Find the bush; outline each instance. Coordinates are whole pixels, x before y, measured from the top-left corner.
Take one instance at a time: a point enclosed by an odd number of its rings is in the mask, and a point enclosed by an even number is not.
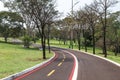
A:
[[[34,37],[31,39],[35,44],[38,39],[39,41],[39,38],[38,37]]]
[[[29,36],[25,35],[22,40],[23,40],[24,44],[24,46],[25,48],[29,48],[31,40],[31,38]]]

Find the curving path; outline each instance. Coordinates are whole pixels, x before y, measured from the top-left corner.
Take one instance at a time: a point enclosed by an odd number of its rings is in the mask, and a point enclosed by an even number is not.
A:
[[[78,61],[79,65],[78,75],[78,79],[76,80],[120,80],[120,67],[113,64],[109,62],[99,58],[80,52],[71,50],[68,50],[77,56]]]
[[[29,72],[14,79],[15,80],[71,80],[73,79],[75,66],[76,64],[75,65],[75,60],[73,56],[70,54],[66,52],[65,52],[61,49],[53,48],[53,50],[56,54],[55,58],[50,62],[42,66],[41,66],[35,70]]]
[[[109,62],[93,56],[80,52],[72,50],[63,49],[57,48],[52,48],[52,50],[56,53],[56,57],[50,62],[45,64],[46,65],[41,66],[38,68],[25,74],[18,77],[13,80],[120,80],[120,67],[117,66]]]

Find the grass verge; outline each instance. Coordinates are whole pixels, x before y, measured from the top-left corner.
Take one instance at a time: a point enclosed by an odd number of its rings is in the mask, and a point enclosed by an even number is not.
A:
[[[44,61],[42,58],[42,51],[40,51],[40,50],[36,48],[32,48],[28,49],[22,47],[22,45],[16,45],[5,43],[0,43],[0,78],[2,78],[15,73],[18,72],[19,72],[27,68],[31,67]],[[54,55],[52,54],[50,54],[47,52],[46,56],[48,57],[46,58],[50,58]]]

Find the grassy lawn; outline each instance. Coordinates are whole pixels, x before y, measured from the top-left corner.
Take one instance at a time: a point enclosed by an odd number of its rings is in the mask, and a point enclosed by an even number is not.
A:
[[[68,41],[66,45],[65,46],[61,40],[60,44],[59,45],[59,41],[55,40],[51,40],[50,42],[52,46],[54,46],[64,48],[69,48],[69,43]],[[120,63],[120,53],[118,56],[114,56],[114,52],[108,51],[108,57],[107,58],[114,61],[118,63]],[[104,57],[103,53],[102,55],[102,50],[98,48],[96,48],[96,55],[98,55]],[[88,47],[88,52],[92,54],[92,47]],[[78,50],[77,46],[74,46],[74,49],[77,50]],[[81,50],[84,51],[85,51],[83,47]]]
[[[42,52],[38,49],[33,48],[27,49],[23,48],[23,46],[21,45],[16,45],[5,43],[0,43],[0,78],[2,78],[20,71],[33,66],[40,63],[44,61],[42,58]],[[49,54],[47,51],[47,58],[49,58],[53,56],[53,54]]]

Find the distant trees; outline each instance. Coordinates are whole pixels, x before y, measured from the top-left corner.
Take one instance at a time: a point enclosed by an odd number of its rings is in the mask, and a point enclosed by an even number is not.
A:
[[[120,26],[120,21],[119,16],[120,18],[119,12],[111,13],[109,10],[112,6],[116,4],[118,2],[115,0],[94,0],[94,2],[89,5],[85,5],[82,9],[79,10],[74,12],[73,10],[72,15],[69,14],[68,16],[63,19],[59,20],[54,20],[56,17],[58,12],[55,9],[54,1],[52,0],[2,0],[5,4],[12,12],[16,12],[20,14],[23,18],[24,22],[26,25],[26,34],[30,37],[34,37],[33,40],[35,39],[36,35],[40,37],[43,51],[43,59],[46,59],[46,55],[45,51],[46,45],[46,38],[48,41],[48,46],[50,46],[49,38],[57,39],[57,40],[61,41],[65,44],[66,44],[68,40],[70,42],[68,47],[73,49],[73,45],[77,45],[77,46],[80,51],[83,46],[84,46],[86,53],[87,51],[88,46],[92,46],[93,48],[93,54],[97,53],[95,51],[96,47],[98,47],[102,48],[102,52],[106,58],[107,56],[107,49],[109,49],[115,52],[115,56],[120,50],[120,44],[119,46],[120,40],[119,41],[120,35],[120,31],[119,24]],[[17,31],[17,29],[16,28],[12,29]],[[14,34],[14,32],[12,31],[13,33],[11,34]],[[48,34],[52,33],[51,34],[51,35]],[[13,35],[16,36],[18,35]]]
[[[4,11],[0,12],[0,32],[1,36],[3,36],[5,40],[5,42],[7,42],[7,38],[10,37],[11,37],[15,38],[20,36],[23,35],[22,32],[24,28],[23,27],[23,21],[22,17],[18,14],[14,12],[11,12]]]
[[[117,4],[117,1],[115,0],[95,0],[94,2],[89,5],[85,5],[85,7],[76,12],[73,12],[73,16],[72,18],[74,19],[72,19],[68,17],[66,17],[66,18],[62,20],[67,23],[65,24],[70,27],[72,23],[74,23],[73,27],[74,27],[73,31],[77,32],[72,34],[75,36],[77,35],[76,41],[77,39],[78,43],[78,48],[80,51],[81,47],[81,43],[84,44],[85,48],[85,51],[87,51],[87,47],[89,43],[93,46],[93,54],[95,54],[96,42],[98,45],[98,41],[100,41],[100,46],[98,47],[102,47],[103,53],[106,58],[107,56],[107,51],[110,39],[111,38],[107,38],[112,36],[107,34],[112,32],[108,31],[111,29],[112,29],[113,33],[111,33],[117,36],[113,36],[115,40],[113,41],[115,41],[114,45],[115,49],[115,52],[118,52],[119,48],[119,40],[118,36],[119,32],[119,23],[118,18],[120,17],[116,15],[116,21],[115,19],[115,15],[114,18],[112,16],[112,22],[110,22],[111,18],[110,19],[111,12],[109,10],[110,8],[116,4]],[[72,35],[70,34],[70,32],[68,36]],[[69,33],[69,28],[68,31]],[[92,44],[91,42],[92,40]],[[115,55],[117,55],[116,53]],[[110,26],[112,27],[109,27]]]
[[[103,56],[107,57],[107,50],[106,46],[107,48],[106,43],[106,33],[107,29],[106,31],[108,25],[107,21],[107,17],[109,13],[108,11],[110,7],[116,4],[118,2],[115,0],[95,0],[93,4],[92,3],[93,8],[92,9],[97,12],[100,18],[100,21],[102,25],[102,27],[103,35],[102,33],[103,39],[103,54],[106,54]]]
[[[111,50],[115,52],[115,56],[117,56],[117,55],[120,51],[119,47],[120,49],[120,44],[119,46],[120,42],[119,38],[120,36],[120,11],[113,13],[109,16],[108,21],[110,23],[108,28],[109,32],[108,32],[107,36],[110,41],[109,43],[111,44],[109,45]]]
[[[117,1],[113,0],[115,1],[111,0],[95,0],[92,4],[88,5],[87,5],[83,8],[83,14],[84,12],[83,18],[80,18],[77,22],[77,23],[83,21],[81,24],[83,24],[83,35],[85,42],[84,41],[85,47],[85,51],[87,51],[86,45],[88,44],[87,41],[87,36],[90,35],[86,33],[90,33],[88,31],[89,29],[92,36],[93,53],[94,55],[95,53],[95,44],[96,40],[95,35],[96,30],[95,32],[96,27],[98,24],[102,25],[102,33],[103,43],[102,47],[104,56],[107,57],[107,46],[106,42],[107,44],[106,36],[108,29],[107,31],[108,23],[108,17],[110,13],[109,11],[108,11],[110,7],[111,7],[117,3]],[[88,26],[88,30],[85,29],[87,29],[86,26]],[[81,16],[82,14],[82,13],[80,14]],[[78,14],[80,13],[75,13]]]
[[[46,26],[56,18],[57,12],[55,9],[54,1],[52,0],[12,0],[6,1],[2,0],[2,2],[4,2],[7,7],[12,11],[15,11],[21,14],[26,24],[27,29],[28,31],[28,35],[32,34],[29,32],[31,31],[30,27],[32,24],[34,29],[37,29],[38,32],[41,38],[41,41],[43,53],[43,59],[46,59],[46,54],[45,50],[46,46],[46,37],[45,32],[46,34],[45,30]]]

